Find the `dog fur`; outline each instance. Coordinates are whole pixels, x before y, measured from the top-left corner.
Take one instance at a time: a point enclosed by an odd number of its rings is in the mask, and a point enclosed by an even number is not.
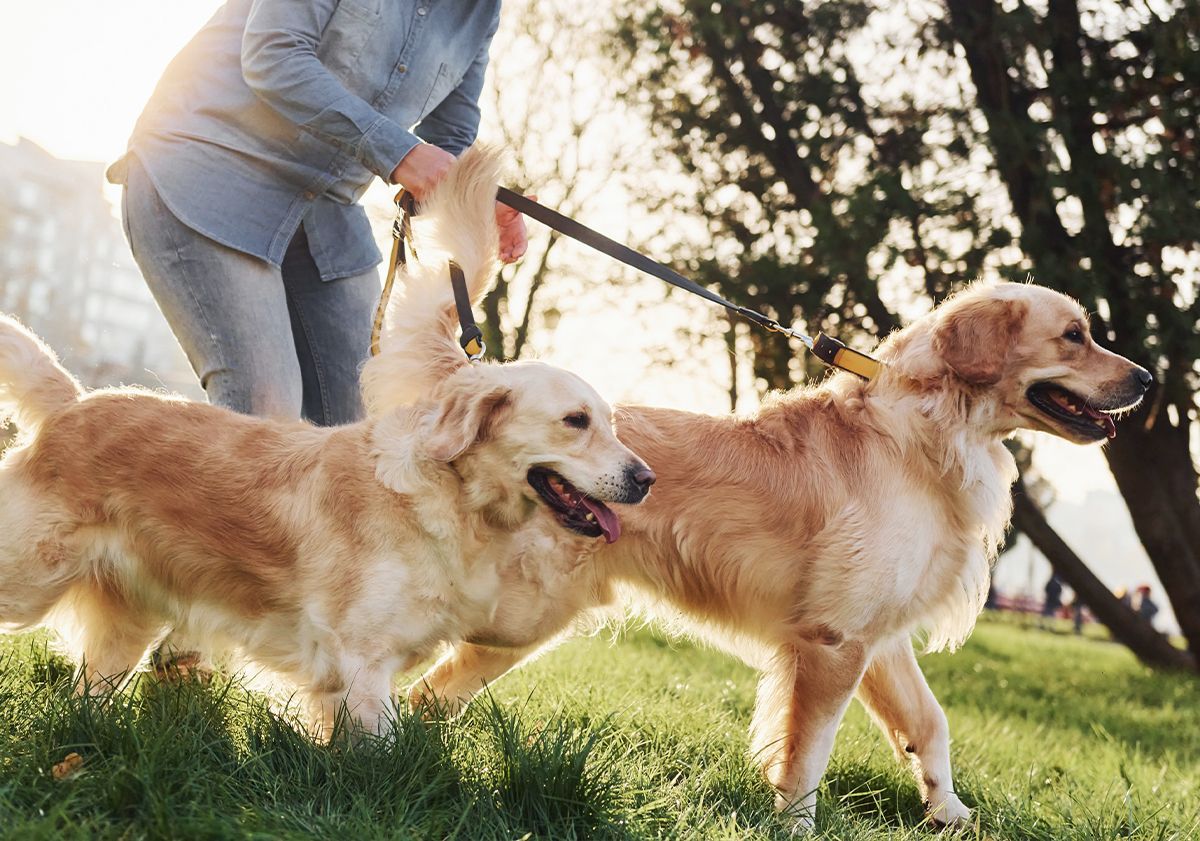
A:
[[[21,437],[0,465],[0,624],[13,629],[45,623],[60,631],[71,654],[86,666],[84,685],[101,692],[118,685],[169,627],[218,649],[232,646],[287,679],[310,701],[316,725],[328,734],[342,706],[369,730],[384,727],[394,675],[450,641],[490,623],[503,585],[497,569],[519,553],[520,529],[542,505],[527,477],[531,468],[551,469],[594,500],[633,503],[645,496],[653,474],[612,432],[610,408],[576,376],[544,365],[468,365],[453,338],[453,306],[442,249],[455,255],[477,300],[493,275],[497,244],[493,201],[499,170],[496,154],[475,150],[465,154],[425,207],[424,263],[407,275],[408,293],[396,302],[382,354],[368,366],[370,420],[332,430],[239,415],[223,409],[128,388],[85,392],[39,340],[14,320],[0,316],[0,400],[20,426]],[[404,374],[408,365],[427,366],[439,383],[413,395]],[[592,419],[585,431],[563,422],[581,413]]]
[[[660,478],[653,498],[627,515],[624,539],[612,547],[589,545],[541,528],[560,556],[587,557],[568,578],[542,579],[538,589],[508,582],[493,624],[450,652],[412,688],[413,702],[456,711],[488,682],[569,631],[578,617],[629,599],[638,609],[743,658],[762,672],[752,727],[752,754],[777,792],[777,805],[809,827],[838,724],[855,692],[902,760],[910,763],[932,819],[942,824],[968,820],[969,812],[953,790],[947,720],[919,670],[910,639],[923,632],[929,649],[955,648],[969,635],[986,594],[990,569],[1011,513],[1010,489],[1018,471],[1002,440],[1020,428],[1042,430],[1085,444],[1112,429],[1106,414],[1136,405],[1151,379],[1145,370],[1093,343],[1080,306],[1058,293],[1030,284],[975,284],[887,340],[877,352],[886,365],[873,382],[840,372],[815,388],[801,388],[773,397],[752,418],[712,417],[665,409],[618,407],[618,435],[653,464]],[[1072,419],[1053,418],[1030,402],[1034,383],[1066,388],[1090,407]],[[507,567],[502,576],[553,563],[525,558],[524,567]]]

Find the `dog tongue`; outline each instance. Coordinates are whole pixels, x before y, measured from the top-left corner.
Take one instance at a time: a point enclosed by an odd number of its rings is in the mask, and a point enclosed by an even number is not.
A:
[[[1112,439],[1116,437],[1116,431],[1115,424],[1111,416],[1093,409],[1085,405],[1083,408],[1086,414],[1093,419],[1103,420],[1108,438]]]
[[[612,544],[620,537],[621,529],[620,523],[616,514],[602,503],[593,500],[587,497],[582,497],[582,503],[595,517],[597,522],[601,528],[607,543]]]

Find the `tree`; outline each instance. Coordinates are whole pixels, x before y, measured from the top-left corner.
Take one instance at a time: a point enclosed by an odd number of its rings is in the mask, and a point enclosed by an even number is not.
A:
[[[1200,657],[1200,502],[1197,498],[1198,475],[1191,447],[1196,431],[1197,360],[1200,354],[1195,274],[1200,252],[1200,11],[1193,3],[1165,11],[1152,4],[1050,0],[1040,13],[1022,1],[1006,7],[996,3],[949,0],[940,34],[944,42],[961,46],[975,87],[977,105],[987,122],[987,136],[1021,230],[1021,244],[1040,282],[1076,296],[1091,312],[1095,338],[1156,370],[1157,381],[1142,407],[1126,423],[1105,454],[1140,537],[1170,598],[1190,651]]]
[[[485,124],[488,140],[502,145],[509,153],[520,184],[513,184],[570,217],[597,202],[608,187],[637,161],[630,133],[619,131],[623,107],[611,93],[611,76],[604,71],[598,49],[607,17],[564,0],[526,1],[507,5],[493,54],[504,59],[491,62],[485,106],[491,113]],[[524,354],[535,317],[541,317],[552,330],[558,314],[557,300],[543,304],[549,279],[563,266],[555,257],[561,234],[531,222],[529,250],[523,260],[504,269],[484,301],[484,339],[494,357],[516,359]]]
[[[736,301],[850,340],[857,334],[882,335],[978,274],[1036,275],[1038,281],[1075,295],[1094,311],[1097,335],[1138,360],[1153,352],[1165,376],[1136,421],[1126,423],[1108,456],[1137,528],[1171,598],[1193,652],[1200,652],[1200,578],[1191,574],[1200,539],[1195,470],[1188,449],[1189,426],[1195,421],[1195,303],[1181,275],[1196,259],[1195,72],[1195,14],[1153,21],[1097,0],[1086,35],[1074,3],[1051,1],[1046,15],[1035,14],[1020,0],[1007,13],[989,0],[952,0],[896,8],[866,0],[814,3],[795,0],[671,1],[649,6],[629,1],[616,40],[631,70],[624,95],[647,112],[659,145],[684,161],[697,186],[692,199],[706,218],[710,244],[693,259],[693,273]],[[786,387],[807,372],[782,341],[754,332],[754,369],[763,387]],[[1141,148],[1132,138],[1153,119],[1163,126],[1159,142]],[[1151,453],[1162,481],[1135,466],[1138,452]],[[1130,618],[1093,602],[1095,613],[1118,624]],[[1147,219],[1128,220],[1128,207],[1155,206]],[[1102,602],[1088,581],[1066,580]],[[1127,627],[1117,635],[1135,645],[1140,637]],[[1076,231],[1063,221],[1081,207]]]

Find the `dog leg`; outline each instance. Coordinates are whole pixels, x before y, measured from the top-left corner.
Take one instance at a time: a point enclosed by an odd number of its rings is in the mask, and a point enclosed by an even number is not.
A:
[[[164,681],[187,680],[197,679],[203,682],[210,682],[217,669],[208,649],[209,644],[193,638],[177,627],[171,629],[152,654],[151,661],[155,677]]]
[[[15,628],[29,627],[40,623],[68,591],[78,574],[78,563],[73,554],[61,543],[50,538],[36,543],[30,552],[16,540],[8,540],[0,548],[0,623]],[[22,541],[26,535],[18,533],[15,538]],[[0,529],[5,528],[9,523],[0,522]]]
[[[82,661],[82,679],[78,689],[92,695],[104,694],[118,688],[139,664],[150,647],[163,632],[163,622],[131,604],[125,596],[107,583],[93,580],[77,585],[68,593],[56,615],[55,625],[78,660]]]
[[[884,732],[900,759],[910,763],[931,819],[938,824],[947,825],[967,822],[971,814],[954,792],[949,753],[949,730],[945,715],[920,671],[909,639],[904,637],[886,643],[876,650],[860,684],[858,695],[874,721]]]
[[[329,741],[337,731],[336,724],[342,719],[349,727],[347,734],[352,740],[358,731],[382,736],[388,729],[388,714],[390,703],[391,677],[388,671],[381,669],[358,670],[349,680],[343,676],[332,676],[316,684],[310,698],[319,739]]]
[[[517,648],[499,648],[462,643],[455,646],[409,688],[409,702],[427,718],[453,717],[461,713],[472,699],[489,684],[538,651],[540,646]]]
[[[837,728],[861,677],[866,661],[865,647],[859,643],[840,641],[828,643],[804,641],[782,646],[760,679],[752,728],[752,750],[766,777],[776,790],[776,807],[796,817],[800,830],[810,830],[814,826],[818,786],[828,764]]]

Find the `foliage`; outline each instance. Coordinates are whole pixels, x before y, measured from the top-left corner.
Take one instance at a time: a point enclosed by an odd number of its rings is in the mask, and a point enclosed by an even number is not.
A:
[[[633,135],[622,130],[625,119],[623,105],[611,95],[611,83],[596,46],[602,41],[607,19],[600,9],[585,9],[564,0],[522,0],[506,5],[485,92],[487,118],[483,127],[485,139],[503,147],[511,158],[511,168],[521,179],[513,187],[572,217],[613,199],[612,190],[638,163]],[[522,261],[504,268],[483,302],[485,340],[496,358],[513,359],[525,356],[532,328],[555,329],[562,307],[570,306],[561,278],[573,274],[571,261],[562,255],[561,234],[531,221],[529,251]]]
[[[979,275],[990,252],[1007,245],[1012,237],[1001,224],[980,222],[990,217],[981,189],[962,189],[960,173],[979,164],[960,128],[970,120],[965,107],[952,96],[929,96],[936,84],[916,91],[879,85],[872,77],[886,61],[889,72],[946,80],[947,55],[934,55],[905,17],[889,12],[883,25],[909,30],[910,42],[872,31],[878,5],[864,0],[820,4],[792,2],[681,2],[655,4],[625,3],[619,48],[632,62],[624,95],[647,111],[660,147],[681,159],[694,178],[694,193],[679,203],[702,213],[708,227],[704,244],[694,251],[693,271],[738,302],[765,310],[786,323],[797,320],[839,336],[886,334],[900,323],[896,312],[924,292],[937,301],[948,292],[953,278]],[[792,362],[796,352],[773,337],[755,337],[756,372],[765,387],[785,387],[804,374]],[[878,51],[878,62],[864,68],[862,58],[869,49]],[[887,278],[904,280],[892,295],[880,282]]]

